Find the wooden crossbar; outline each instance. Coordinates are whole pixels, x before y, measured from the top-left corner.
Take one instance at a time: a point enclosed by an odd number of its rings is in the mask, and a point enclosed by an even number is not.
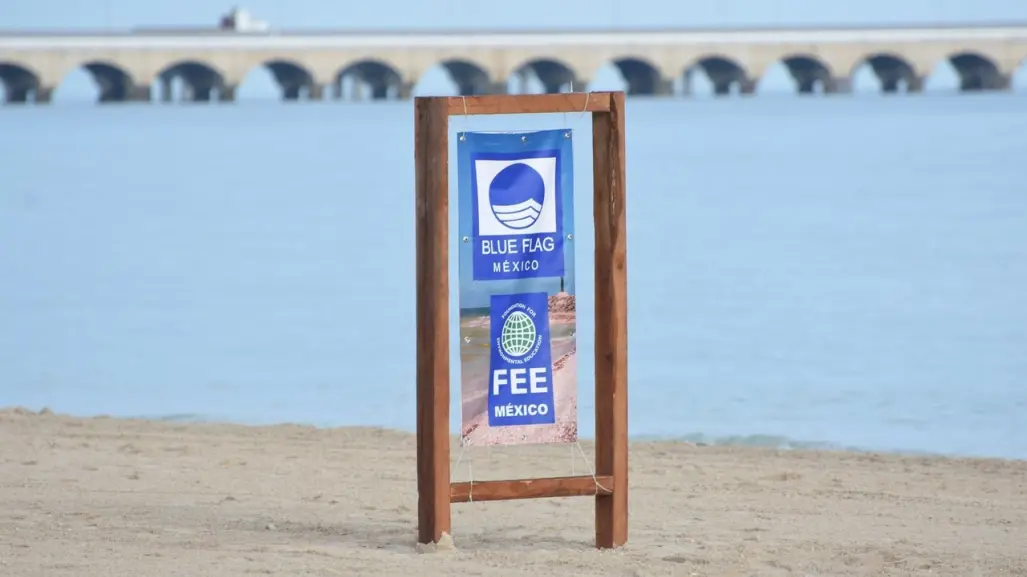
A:
[[[446,98],[449,116],[476,115],[492,115],[588,112],[610,112],[612,92],[595,92],[593,93],[571,93],[504,96],[459,96]]]
[[[545,478],[465,482],[451,484],[450,503],[462,503],[478,501],[510,500],[544,498],[611,495],[615,489],[613,476],[594,477],[590,476],[568,476]]]

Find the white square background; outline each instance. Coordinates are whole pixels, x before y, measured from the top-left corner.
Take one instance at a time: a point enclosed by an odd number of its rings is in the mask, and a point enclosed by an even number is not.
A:
[[[544,157],[510,160],[475,160],[478,208],[478,234],[482,236],[521,235],[557,232],[556,211],[556,192],[555,188],[556,170],[556,157]],[[536,170],[542,177],[545,194],[539,217],[531,226],[521,229],[512,229],[505,226],[496,218],[491,209],[489,198],[489,191],[491,183],[499,172],[509,166],[518,163],[523,163]]]

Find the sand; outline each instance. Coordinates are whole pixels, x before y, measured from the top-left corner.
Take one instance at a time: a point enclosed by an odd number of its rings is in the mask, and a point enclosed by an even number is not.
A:
[[[416,513],[414,441],[410,434],[368,428],[317,429],[299,426],[253,427],[74,418],[9,409],[0,413],[0,575],[13,577],[207,575],[488,576],[648,576],[909,575],[988,576],[1027,575],[1027,462],[691,446],[686,443],[633,443],[631,450],[631,516],[629,545],[613,552],[593,550],[591,498],[454,505],[454,550],[418,554],[415,544]],[[480,449],[473,455],[475,479],[568,474],[573,445]]]

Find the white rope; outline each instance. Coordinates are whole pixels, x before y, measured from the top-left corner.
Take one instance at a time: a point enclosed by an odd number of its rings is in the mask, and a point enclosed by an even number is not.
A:
[[[462,95],[461,96],[463,107],[464,114],[463,115],[465,130],[465,132],[469,132],[471,127],[470,128],[470,123],[467,105],[466,96]],[[458,137],[461,141],[465,140],[465,136],[462,134]]]
[[[609,493],[613,492],[599,483],[595,470],[592,466],[579,441],[575,439],[575,444],[579,450],[584,460],[593,479],[596,489],[595,495],[598,495],[601,489],[604,493]]]
[[[590,92],[585,93],[585,97],[582,111],[578,119],[579,120],[587,113],[588,105],[590,101],[590,97],[593,91],[588,91]]]
[[[461,443],[461,448],[456,461],[452,466],[450,475],[451,479],[456,477],[456,473],[466,452],[467,455],[467,462],[469,489],[468,497],[469,502],[473,502],[473,486],[474,482],[472,465],[473,463],[473,451],[468,450],[469,446],[468,444]]]

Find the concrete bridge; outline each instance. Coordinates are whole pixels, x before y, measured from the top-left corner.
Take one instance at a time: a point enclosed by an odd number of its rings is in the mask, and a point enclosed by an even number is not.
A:
[[[936,27],[640,30],[390,32],[304,31],[241,32],[212,29],[148,30],[84,33],[0,32],[0,76],[6,103],[49,102],[53,91],[72,69],[88,69],[99,88],[101,102],[164,100],[234,101],[237,87],[252,69],[263,66],[271,71],[286,100],[342,98],[345,77],[369,88],[371,98],[407,98],[423,73],[439,64],[445,67],[461,95],[508,92],[508,80],[534,74],[547,92],[585,89],[594,72],[610,62],[618,67],[631,95],[689,94],[691,74],[700,69],[709,77],[716,94],[752,94],[767,68],[781,61],[788,68],[799,92],[847,93],[851,88],[851,77],[858,67],[869,63],[885,92],[917,92],[937,64],[948,59],[959,74],[962,91],[1010,90],[1012,74],[1027,57],[1027,23]],[[184,87],[173,93],[174,84]]]

